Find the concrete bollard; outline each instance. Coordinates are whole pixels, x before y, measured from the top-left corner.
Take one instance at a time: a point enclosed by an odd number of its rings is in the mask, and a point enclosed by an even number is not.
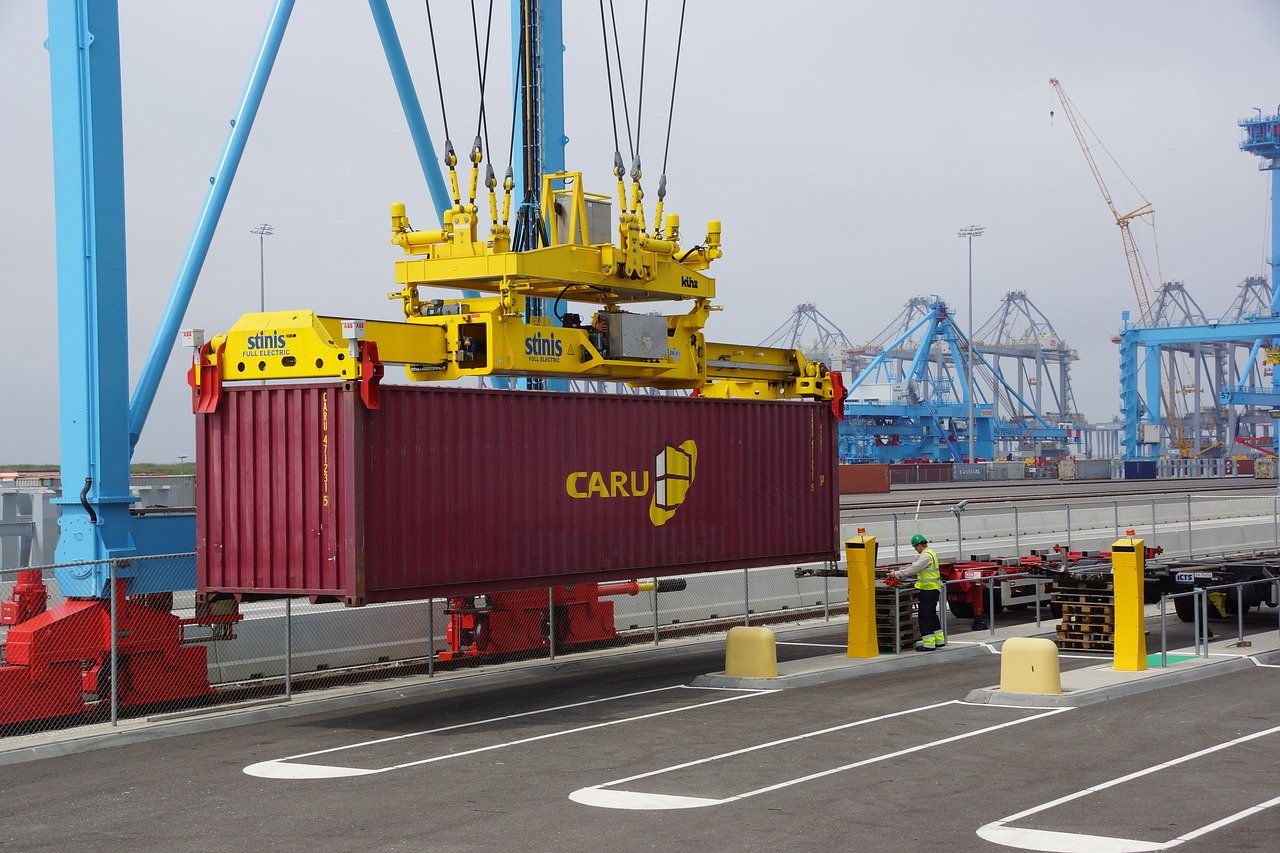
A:
[[[1007,692],[1046,694],[1062,694],[1058,649],[1054,641],[1043,638],[1011,638],[1005,642],[1002,648],[1000,690]]]
[[[725,675],[741,677],[775,678],[778,674],[775,636],[770,629],[761,627],[738,626],[730,629],[727,636],[726,649]]]

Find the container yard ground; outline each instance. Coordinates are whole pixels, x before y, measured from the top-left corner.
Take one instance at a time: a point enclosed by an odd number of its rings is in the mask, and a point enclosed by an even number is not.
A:
[[[1136,839],[1159,845],[1277,798],[1280,735],[1273,712],[1279,671],[1274,611],[1248,618],[1252,647],[1232,650],[1234,624],[1215,623],[1211,677],[1187,682],[1170,675],[1147,676],[1161,688],[1076,707],[1011,707],[965,702],[972,691],[998,683],[1001,659],[990,651],[1011,636],[1050,635],[1023,615],[1000,621],[993,644],[988,633],[953,633],[947,650],[891,656],[848,677],[782,690],[731,690],[690,686],[724,666],[723,640],[626,649],[492,671],[454,674],[300,698],[291,703],[163,722],[129,722],[117,733],[63,733],[25,740],[3,773],[10,815],[46,815],[52,803],[79,803],[58,811],[58,822],[10,819],[0,826],[0,848],[39,851],[94,849],[347,850],[484,850],[519,845],[531,850],[668,849],[734,850],[849,849],[869,851],[1005,849],[978,836],[1026,840],[1030,830],[1052,830],[1059,850],[1103,850],[1084,836]],[[779,668],[858,669],[842,655],[842,622],[779,632]],[[1186,850],[1269,849],[1280,828],[1280,808],[1263,808],[1184,844]],[[1063,655],[1064,684],[1106,668],[1100,655]],[[1188,627],[1171,621],[1171,643],[1189,643]],[[1149,620],[1148,651],[1159,648],[1159,623]],[[95,739],[127,746],[83,751]],[[1239,651],[1252,654],[1254,663],[1231,662]]]

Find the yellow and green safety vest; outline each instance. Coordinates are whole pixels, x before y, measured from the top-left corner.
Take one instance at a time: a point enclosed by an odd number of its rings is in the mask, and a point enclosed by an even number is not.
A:
[[[932,548],[926,548],[921,554],[929,556],[930,566],[920,571],[916,576],[915,588],[922,590],[939,590],[941,586],[941,577],[938,556]]]

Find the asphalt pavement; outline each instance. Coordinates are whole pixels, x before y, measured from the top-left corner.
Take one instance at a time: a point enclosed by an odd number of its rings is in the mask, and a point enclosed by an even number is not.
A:
[[[1101,655],[1061,655],[1063,687],[1091,700],[1072,704],[980,702],[971,697],[1000,683],[1001,645],[1012,636],[1048,636],[1052,630],[1014,619],[990,633],[954,633],[946,649],[852,662],[843,653],[845,625],[836,622],[777,631],[780,680],[764,684],[714,684],[725,663],[723,641],[680,641],[654,648],[628,649],[302,696],[291,702],[64,732],[0,742],[7,819],[0,827],[0,850],[444,851],[543,850],[856,850],[860,851],[1099,850],[1273,850],[1280,835],[1280,723],[1275,714],[1280,642],[1271,611],[1249,624],[1251,646],[1233,648],[1224,623],[1206,661],[1175,645],[1175,663],[1159,673],[1116,678]],[[799,671],[826,676],[782,683]]]

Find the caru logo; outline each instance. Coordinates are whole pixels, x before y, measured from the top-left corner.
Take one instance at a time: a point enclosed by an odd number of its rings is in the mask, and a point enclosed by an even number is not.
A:
[[[661,526],[671,519],[684,501],[694,479],[697,459],[697,446],[693,440],[688,440],[678,446],[666,445],[656,459],[655,488],[649,512],[651,522],[656,526]]]
[[[251,350],[268,349],[284,349],[287,345],[286,338],[275,330],[271,333],[259,332],[249,337],[246,342],[246,346]]]
[[[560,359],[563,354],[563,342],[557,339],[552,332],[545,337],[539,332],[534,335],[525,339],[525,355],[536,361],[552,361]]]
[[[649,517],[654,526],[661,526],[671,519],[685,500],[694,478],[697,455],[696,441],[689,440],[677,445],[665,445],[656,458],[654,472],[633,470],[591,471],[576,471],[569,474],[564,484],[568,495],[574,499],[611,498],[640,498],[650,496]]]

